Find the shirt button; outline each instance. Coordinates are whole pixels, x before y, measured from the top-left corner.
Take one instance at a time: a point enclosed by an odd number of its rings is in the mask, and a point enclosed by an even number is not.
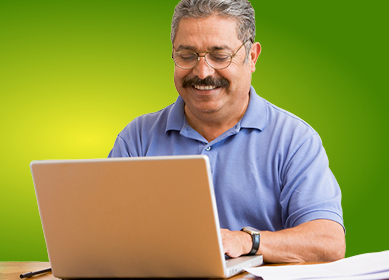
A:
[[[204,150],[209,151],[213,148],[210,146],[209,146]]]

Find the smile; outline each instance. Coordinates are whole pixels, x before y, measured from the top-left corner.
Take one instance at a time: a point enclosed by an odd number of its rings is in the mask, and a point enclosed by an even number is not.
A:
[[[206,86],[198,85],[194,85],[193,87],[198,90],[212,90],[216,88],[216,86]]]

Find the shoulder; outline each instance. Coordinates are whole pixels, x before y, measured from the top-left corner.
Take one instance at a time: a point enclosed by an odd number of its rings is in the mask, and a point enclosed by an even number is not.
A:
[[[131,136],[142,134],[150,134],[158,132],[162,130],[164,131],[166,127],[169,114],[173,107],[174,103],[156,112],[148,113],[137,117],[128,124],[119,134],[119,136],[125,139]]]
[[[301,133],[309,135],[317,134],[313,127],[311,126],[305,121],[299,117],[290,112],[283,109],[267,101],[266,101],[269,117],[269,123],[270,128],[275,128],[282,127],[284,132],[293,133]]]
[[[246,118],[245,123],[246,127],[255,128],[260,131],[260,136],[263,140],[270,141],[273,145],[277,143],[277,147],[284,145],[291,147],[295,147],[301,144],[309,138],[318,134],[308,123],[292,113],[273,104],[256,94],[255,91],[252,91],[252,97],[249,105],[247,118]]]
[[[242,121],[242,126],[259,130],[262,135],[277,135],[295,135],[299,134],[310,135],[317,134],[315,130],[306,122],[297,116],[271,103],[257,94],[252,86],[251,89],[251,95],[250,102],[245,115]]]
[[[109,156],[144,156],[146,151],[152,144],[159,143],[161,139],[165,139],[168,120],[175,103],[174,103],[159,111],[142,115],[136,118],[129,123],[118,135],[113,148]]]
[[[286,164],[297,154],[306,156],[313,155],[313,156],[323,150],[321,138],[311,125],[294,114],[271,103],[260,96],[256,95],[252,103],[256,105],[251,107],[251,121],[256,120],[255,125],[253,121],[251,127],[257,128],[257,133],[253,133],[263,149],[264,148],[270,156]]]

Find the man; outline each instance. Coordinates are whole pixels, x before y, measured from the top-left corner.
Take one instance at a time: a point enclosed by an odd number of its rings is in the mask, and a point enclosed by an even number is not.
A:
[[[248,0],[182,0],[176,7],[173,18],[171,37],[173,48],[172,56],[175,63],[174,80],[179,96],[175,103],[158,112],[145,115],[133,120],[118,136],[109,157],[206,154],[210,160],[225,253],[232,258],[247,254],[263,254],[265,262],[330,261],[343,258],[345,253],[345,240],[342,216],[340,189],[328,166],[328,160],[318,135],[310,126],[295,116],[271,104],[258,96],[250,83],[261,48],[260,43],[254,43],[255,33],[254,11]],[[257,229],[247,229],[247,225]]]

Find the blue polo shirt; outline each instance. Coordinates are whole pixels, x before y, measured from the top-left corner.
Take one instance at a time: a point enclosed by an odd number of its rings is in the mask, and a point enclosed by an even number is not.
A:
[[[243,118],[232,128],[210,142],[189,126],[184,113],[184,100],[179,96],[175,103],[157,112],[144,115],[135,119],[120,132],[108,157],[126,157],[203,154],[209,156],[220,223],[221,227],[239,231],[243,226],[251,226],[261,230],[269,230],[274,231],[296,226],[305,222],[317,219],[327,219],[335,221],[343,225],[340,188],[329,167],[328,159],[319,136],[308,124],[292,114],[275,106],[257,95],[253,87],[251,87],[249,105]]]

